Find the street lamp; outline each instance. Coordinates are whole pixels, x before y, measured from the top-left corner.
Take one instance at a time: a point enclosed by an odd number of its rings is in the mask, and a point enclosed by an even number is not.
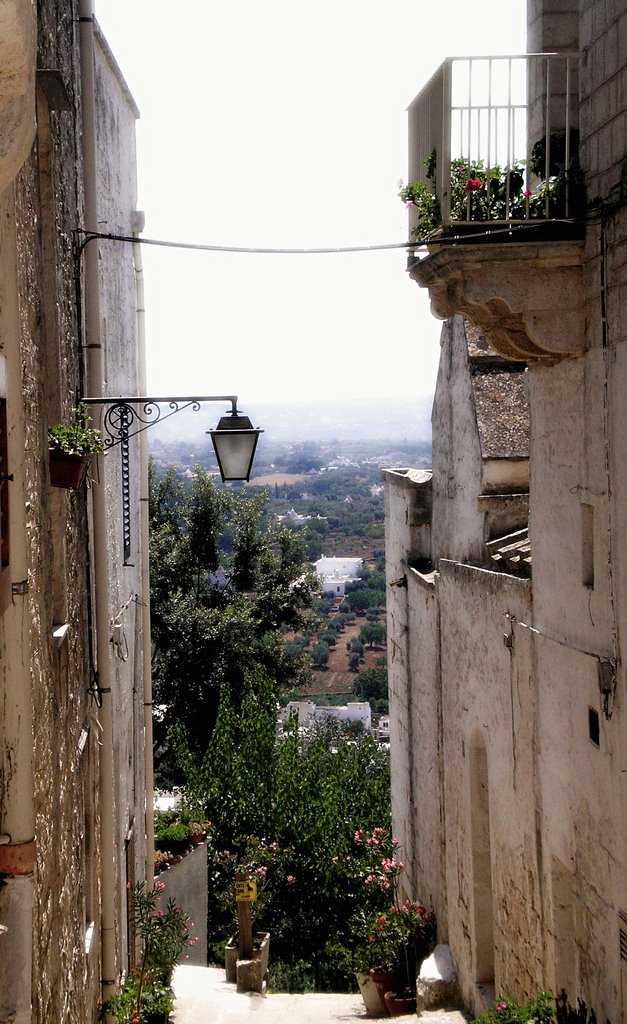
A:
[[[87,397],[81,400],[87,405],[104,408],[101,428],[105,455],[112,448],[119,445],[121,454],[122,500],[122,517],[124,548],[124,562],[128,562],[131,549],[130,480],[129,439],[154,425],[188,408],[197,411],[206,403],[231,402],[231,412],[221,417],[216,428],[206,432],[211,436],[222,481],[249,480],[258,439],[262,429],[253,427],[249,418],[237,410],[237,395],[215,396],[182,396],[150,397],[146,396],[118,397]]]
[[[223,482],[238,480],[249,480],[259,435],[263,431],[253,427],[249,417],[238,412],[234,403],[231,413],[221,417],[216,428],[206,432],[211,436],[218,464]]]

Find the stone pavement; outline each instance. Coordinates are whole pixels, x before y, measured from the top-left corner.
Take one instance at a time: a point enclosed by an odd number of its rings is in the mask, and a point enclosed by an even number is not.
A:
[[[363,1000],[359,994],[300,994],[274,993],[263,995],[256,993],[238,993],[235,985],[226,983],[224,969],[192,966],[178,966],[175,971],[173,985],[176,997],[174,1019],[177,1024],[320,1024],[325,1021],[352,1024],[373,1019],[366,1016]],[[468,1018],[458,1011],[442,1011],[423,1013],[420,1017],[420,1024],[467,1024]],[[414,1016],[407,1018],[408,1023],[418,1019]]]

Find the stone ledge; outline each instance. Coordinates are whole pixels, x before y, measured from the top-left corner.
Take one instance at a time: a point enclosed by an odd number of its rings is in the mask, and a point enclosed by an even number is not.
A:
[[[409,274],[420,286],[429,289],[433,315],[442,320],[454,315],[465,315],[472,324],[483,330],[495,351],[508,359],[549,364],[582,353],[585,347],[582,274],[584,241],[559,241],[553,242],[449,245],[410,265]]]

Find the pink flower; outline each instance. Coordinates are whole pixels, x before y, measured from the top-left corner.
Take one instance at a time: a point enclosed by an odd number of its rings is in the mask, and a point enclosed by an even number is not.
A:
[[[164,914],[162,910],[155,910],[153,914],[153,918],[159,919],[163,918]]]
[[[158,891],[162,891],[166,888],[164,883],[160,881],[156,881],[154,885],[154,889]]]
[[[407,200],[405,203],[406,208],[408,209],[413,208],[415,204],[414,203],[412,200]]]
[[[356,842],[360,842],[362,838],[362,834],[361,830],[356,830],[354,834],[354,839]]]
[[[523,194],[524,198],[528,198],[532,196],[532,191],[528,189],[523,192]]]
[[[288,885],[289,884],[293,884],[295,880],[295,877],[291,875],[288,875],[286,879]]]
[[[496,1009],[499,1010],[503,1010],[507,1009],[507,1005],[505,1002],[501,1001],[496,1003]]]
[[[190,937],[188,944],[191,946],[195,946],[198,942],[198,938],[196,937],[192,937],[191,939]]]

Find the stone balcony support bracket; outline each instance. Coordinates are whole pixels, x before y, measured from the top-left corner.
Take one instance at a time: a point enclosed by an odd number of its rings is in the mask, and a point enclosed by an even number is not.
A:
[[[29,154],[35,134],[35,77],[36,55],[36,7],[30,0],[4,0],[0,4],[0,193],[4,190],[15,177]]]
[[[483,330],[494,349],[505,358],[529,362],[551,363],[583,352],[585,346],[582,273],[583,257],[583,242],[577,241],[556,242],[443,245],[427,257],[410,262],[409,272],[412,279],[429,291],[433,316],[443,320],[454,315],[463,315],[473,324]]]

